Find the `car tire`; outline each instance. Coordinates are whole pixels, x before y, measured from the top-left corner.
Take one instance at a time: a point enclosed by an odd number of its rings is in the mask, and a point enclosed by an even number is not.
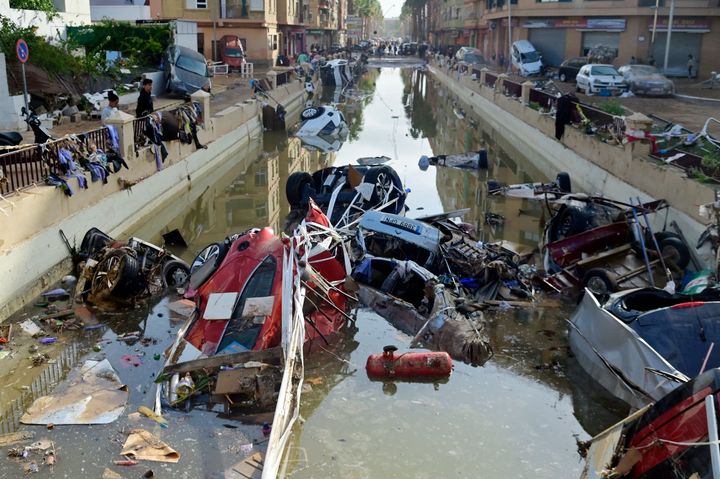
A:
[[[184,287],[189,283],[190,277],[190,268],[186,263],[176,260],[170,260],[163,267],[162,275],[163,285],[166,289]]]
[[[564,73],[560,73],[559,78],[560,81],[563,82],[567,82],[568,79],[566,74],[563,72]]]
[[[286,196],[291,208],[295,209],[300,207],[304,197],[304,193],[306,186],[313,186],[313,178],[308,172],[295,172],[290,175],[286,184]]]
[[[688,248],[681,239],[673,237],[667,237],[659,243],[660,252],[665,260],[671,262],[680,269],[684,269],[690,263],[690,252]]]
[[[404,189],[401,181],[394,169],[384,165],[370,168],[365,174],[363,178],[363,183],[370,183],[374,185],[370,200],[364,206],[365,209],[375,208],[383,203],[386,197],[388,202],[394,199],[400,199],[404,194]],[[397,214],[401,212],[404,205],[404,201],[396,201],[391,205],[381,210],[394,214]]]
[[[581,89],[579,83],[576,83],[576,88],[575,86],[576,93],[580,93],[581,91]]]
[[[321,116],[324,112],[324,107],[309,107],[301,112],[300,116],[302,120],[309,120],[317,118]]]
[[[566,172],[559,172],[556,177],[556,182],[557,186],[561,192],[568,193],[572,192],[570,175]]]
[[[103,259],[101,260],[96,269],[92,281],[92,292],[95,294],[105,291],[118,298],[128,298],[140,292],[145,286],[145,281],[142,280],[140,273],[140,266],[138,260],[126,251],[118,250],[110,253]]]
[[[619,290],[615,274],[608,270],[603,268],[592,268],[583,275],[582,285],[597,296],[603,296],[608,295]]]

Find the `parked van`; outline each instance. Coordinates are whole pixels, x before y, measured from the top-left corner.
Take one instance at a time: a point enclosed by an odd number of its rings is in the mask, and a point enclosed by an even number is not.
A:
[[[242,64],[245,62],[245,54],[242,43],[237,35],[224,35],[220,41],[221,49],[220,56],[223,63],[227,64],[230,70],[235,69],[240,69]]]
[[[171,45],[165,52],[164,57],[166,89],[168,93],[175,94],[182,96],[189,95],[201,89],[210,90],[211,85],[210,74],[205,57],[201,54],[191,49],[176,45]]]
[[[541,55],[529,41],[525,40],[514,41],[512,45],[511,59],[513,68],[517,70],[520,75],[525,76],[536,75],[541,73],[542,67]]]

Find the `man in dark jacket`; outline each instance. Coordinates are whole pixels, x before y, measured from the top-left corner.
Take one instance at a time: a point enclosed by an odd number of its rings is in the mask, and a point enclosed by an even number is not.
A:
[[[142,86],[137,102],[136,113],[136,117],[139,118],[143,117],[154,111],[153,104],[152,96],[151,94],[153,81],[147,78],[142,81]]]

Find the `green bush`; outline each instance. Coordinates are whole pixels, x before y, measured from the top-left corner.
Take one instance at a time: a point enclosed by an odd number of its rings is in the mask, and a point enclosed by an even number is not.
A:
[[[622,116],[626,113],[623,107],[618,101],[611,100],[603,103],[599,107],[599,109],[609,114],[616,116]]]

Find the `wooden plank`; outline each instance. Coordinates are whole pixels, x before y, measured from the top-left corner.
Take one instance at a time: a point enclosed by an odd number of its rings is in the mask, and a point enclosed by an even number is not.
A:
[[[214,370],[223,365],[245,363],[251,361],[255,361],[267,363],[280,366],[283,355],[281,346],[277,346],[266,350],[258,351],[249,351],[226,355],[215,356],[166,366],[161,373],[165,374],[169,374],[190,372],[202,369],[207,369]]]
[[[603,252],[581,260],[576,263],[576,266],[581,268],[599,261],[601,261],[624,252],[626,252],[631,249],[631,244],[626,244]]]

